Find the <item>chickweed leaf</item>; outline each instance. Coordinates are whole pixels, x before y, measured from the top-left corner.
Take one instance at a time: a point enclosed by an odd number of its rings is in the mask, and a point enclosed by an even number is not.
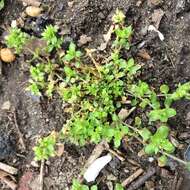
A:
[[[161,93],[166,94],[169,92],[169,87],[168,86],[164,84],[164,86],[163,84],[160,88]]]
[[[146,141],[152,136],[152,135],[150,131],[146,128],[143,128],[143,129],[139,131],[139,133],[145,142]]]
[[[118,9],[117,9],[115,14],[113,15],[112,20],[115,24],[119,24],[124,22],[125,16],[123,12]]]

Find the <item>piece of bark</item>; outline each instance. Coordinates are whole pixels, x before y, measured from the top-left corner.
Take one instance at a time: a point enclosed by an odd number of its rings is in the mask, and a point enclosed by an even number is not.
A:
[[[128,186],[131,182],[132,182],[144,172],[145,171],[141,168],[139,169],[134,173],[126,179],[123,181],[121,185],[124,187]]]
[[[12,180],[8,178],[10,176],[12,178],[14,177],[12,176],[8,173],[1,170],[0,171],[0,178],[2,181],[3,182],[7,184],[12,190],[16,190],[17,186],[17,184]]]
[[[137,180],[135,181],[129,186],[127,190],[134,190],[138,189],[151,177],[156,173],[156,169],[152,167],[150,167],[147,172],[143,175]]]
[[[0,162],[0,170],[2,170],[10,174],[13,174],[14,175],[18,173],[18,169],[15,168],[4,163]]]

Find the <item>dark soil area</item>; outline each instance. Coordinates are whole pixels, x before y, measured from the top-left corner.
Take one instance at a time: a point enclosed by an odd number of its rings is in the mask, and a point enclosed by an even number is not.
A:
[[[84,46],[95,47],[100,46],[103,41],[103,34],[106,34],[111,24],[111,19],[113,14],[117,8],[122,9],[126,15],[126,24],[132,24],[135,32],[133,37],[132,46],[130,53],[143,67],[143,71],[140,77],[157,88],[163,83],[167,84],[172,88],[179,83],[190,81],[190,2],[187,0],[128,0],[74,0],[73,2],[66,0],[42,0],[41,3],[45,10],[43,14],[37,18],[26,18],[23,27],[24,30],[34,35],[39,36],[44,27],[50,23],[58,25],[62,32],[68,34],[68,42],[72,38],[77,43],[81,35],[87,35],[93,40]],[[39,166],[31,164],[34,158],[33,152],[33,148],[38,138],[49,134],[52,130],[59,131],[67,119],[63,111],[62,101],[55,97],[53,100],[39,99],[28,94],[25,90],[28,78],[27,64],[25,61],[25,55],[21,55],[14,63],[8,64],[0,62],[0,108],[7,101],[11,102],[11,107],[8,112],[4,109],[0,109],[0,161],[17,168],[20,172],[16,177],[16,181],[22,185],[23,181],[27,175],[31,190],[38,190],[39,187],[38,182]],[[171,160],[168,167],[162,168],[158,168],[155,158],[139,157],[138,153],[142,148],[134,139],[127,147],[124,141],[120,150],[126,159],[123,163],[118,158],[114,158],[98,177],[98,181],[102,190],[113,190],[113,185],[117,182],[121,182],[136,171],[140,166],[146,173],[151,166],[156,169],[156,173],[142,186],[138,189],[157,190],[185,190],[190,188],[189,174],[175,162]],[[46,162],[44,172],[45,176],[44,183],[47,190],[69,190],[73,179],[79,175],[92,151],[94,146],[90,145],[82,148],[69,144],[65,144],[65,152],[63,156],[54,158]],[[190,101],[186,100],[174,103],[177,110],[177,116],[170,120],[171,132],[181,148],[177,148],[176,155],[183,159],[184,152],[190,142]],[[21,0],[10,0],[6,2],[5,7],[0,13],[0,29],[1,39],[3,39],[2,34],[11,24],[12,20],[17,19],[21,16],[25,8]],[[158,24],[158,29],[165,37],[164,41],[161,41],[155,32],[148,31],[149,24]],[[19,140],[19,135],[15,125],[18,125],[26,145],[26,149],[23,148]],[[163,14],[159,23],[153,17],[156,10],[162,10]],[[143,59],[138,53],[143,49],[150,55],[150,59]],[[6,185],[2,183],[0,189],[5,190],[9,189]],[[25,188],[20,185],[19,190],[29,190],[29,188]]]

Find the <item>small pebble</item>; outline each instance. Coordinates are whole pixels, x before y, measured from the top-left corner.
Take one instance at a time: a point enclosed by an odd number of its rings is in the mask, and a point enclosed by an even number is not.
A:
[[[10,101],[6,101],[6,103],[5,101],[1,107],[2,110],[6,110],[6,111],[10,110],[11,106],[11,105]]]

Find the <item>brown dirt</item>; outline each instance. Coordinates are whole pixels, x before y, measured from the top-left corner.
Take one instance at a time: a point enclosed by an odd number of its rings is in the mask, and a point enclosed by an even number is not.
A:
[[[189,25],[190,19],[190,5],[189,1],[181,0],[170,0],[160,1],[159,5],[150,4],[151,0],[143,0],[141,5],[137,7],[137,0],[76,0],[71,8],[68,5],[69,0],[42,0],[43,7],[53,7],[37,20],[28,19],[26,22],[30,25],[24,26],[25,30],[37,35],[39,34],[39,27],[44,27],[46,23],[51,22],[57,24],[69,34],[75,41],[79,40],[80,36],[85,34],[94,40],[88,45],[93,47],[101,44],[103,39],[102,35],[107,32],[111,22],[111,18],[117,6],[126,12],[127,24],[133,24],[135,32],[133,40],[133,45],[130,54],[136,57],[137,61],[143,65],[143,72],[141,78],[151,84],[156,88],[165,83],[174,88],[174,84],[182,83],[190,80],[190,29]],[[48,134],[53,130],[59,131],[62,127],[66,119],[66,115],[63,114],[62,102],[55,98],[49,102],[46,100],[40,100],[30,96],[24,91],[29,73],[24,69],[26,67],[25,57],[21,56],[12,64],[0,63],[2,72],[0,74],[0,106],[6,101],[11,101],[11,109],[15,108],[17,115],[17,121],[20,129],[23,135],[27,150],[23,152],[18,140],[19,139],[12,116],[11,112],[0,111],[0,131],[4,131],[16,144],[13,148],[15,152],[10,154],[8,159],[0,160],[14,166],[19,169],[18,181],[23,174],[29,169],[35,173],[38,169],[31,166],[33,155],[32,149],[37,139],[42,136]],[[51,159],[46,165],[45,174],[45,187],[49,190],[69,189],[73,178],[78,176],[92,150],[92,146],[81,148],[72,145],[66,144],[64,157]],[[104,177],[110,178],[110,183],[123,180],[135,171],[137,167],[129,162],[121,163],[116,157],[102,173],[101,189],[108,189]],[[170,120],[171,128],[177,137],[182,133],[188,132],[190,125],[190,101],[180,101],[175,104],[178,114],[178,116]],[[154,184],[155,189],[166,190],[177,188],[173,186],[175,176],[179,180],[182,175],[171,160],[170,166],[164,169],[157,169],[157,174],[150,179]],[[0,15],[1,19],[0,22],[1,26],[0,31],[2,31],[10,24],[12,20],[19,17],[20,13],[24,8],[21,2],[11,0],[7,2],[5,8]],[[134,141],[130,149],[122,147],[121,151],[125,154],[127,159],[135,160],[145,171],[149,165],[155,165],[157,162],[149,163],[146,158],[140,159],[137,155],[137,150],[141,149],[139,145]],[[164,42],[161,42],[156,34],[147,31],[147,27],[152,23],[152,13],[158,9],[162,9],[165,13],[160,23],[159,30],[164,34],[165,38]],[[137,57],[138,45],[143,42],[145,43],[144,47],[151,57],[150,61]],[[177,155],[183,158],[184,149],[190,141],[189,139],[179,138],[179,142],[184,145],[182,150],[178,150]],[[1,190],[8,190],[8,188],[1,183]],[[146,189],[145,186],[140,189]],[[33,26],[29,24],[33,22]]]

